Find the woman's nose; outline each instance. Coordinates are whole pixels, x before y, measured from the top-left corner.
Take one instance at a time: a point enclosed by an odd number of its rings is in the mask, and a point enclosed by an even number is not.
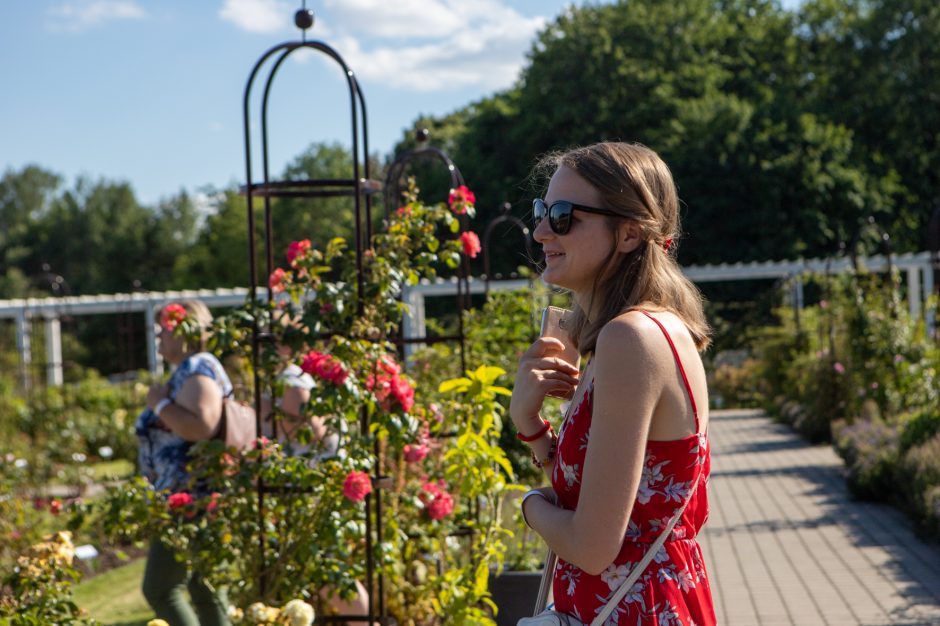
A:
[[[537,243],[542,243],[549,238],[555,236],[550,227],[547,217],[538,222],[533,232],[533,238]]]

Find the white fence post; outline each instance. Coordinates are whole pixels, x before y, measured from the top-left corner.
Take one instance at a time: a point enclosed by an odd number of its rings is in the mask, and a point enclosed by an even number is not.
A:
[[[30,326],[31,320],[27,315],[26,308],[19,310],[15,318],[16,322],[16,343],[20,358],[20,368],[21,384],[24,391],[28,391],[31,385],[31,330]]]
[[[59,318],[56,316],[45,317],[44,323],[46,350],[46,371],[47,384],[51,386],[59,386],[63,384],[63,369],[61,339],[61,327]]]

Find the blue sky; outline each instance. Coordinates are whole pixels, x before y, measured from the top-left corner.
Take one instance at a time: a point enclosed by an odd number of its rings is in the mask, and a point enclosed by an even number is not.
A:
[[[0,6],[0,76],[7,92],[0,102],[0,170],[35,163],[65,176],[70,185],[77,175],[129,181],[145,205],[184,189],[191,191],[245,182],[241,103],[246,81],[255,62],[269,47],[300,37],[292,19],[302,0],[4,0]],[[444,114],[512,84],[537,31],[572,2],[558,0],[306,0],[318,19],[307,38],[325,41],[343,55],[363,87],[369,114],[370,152],[385,155],[420,113]],[[314,141],[350,140],[348,101],[339,72],[317,55],[292,55],[278,75],[269,104],[272,172],[279,172],[285,163]]]

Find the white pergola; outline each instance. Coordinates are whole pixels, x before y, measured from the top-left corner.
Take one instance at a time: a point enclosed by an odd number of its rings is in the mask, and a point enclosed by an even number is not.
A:
[[[148,368],[153,372],[161,371],[162,364],[156,349],[155,326],[156,312],[168,302],[185,299],[200,299],[211,308],[239,306],[244,303],[249,293],[247,288],[171,291],[68,297],[0,300],[0,319],[15,319],[17,341],[23,384],[29,386],[31,322],[39,317],[44,320],[47,380],[49,385],[59,385],[63,382],[60,320],[62,316],[114,314],[140,312],[144,313],[147,342]],[[682,270],[695,283],[791,278],[794,307],[803,307],[803,276],[812,273],[837,273],[852,270],[853,266],[848,258],[841,258],[690,266]],[[924,305],[934,288],[930,254],[924,252],[891,256],[891,264],[906,274],[908,306],[911,316],[917,318],[926,310],[926,326],[932,333],[935,313]],[[425,298],[456,295],[457,280],[439,280],[405,288],[402,299],[410,306],[402,327],[404,338],[425,336]],[[490,280],[488,288],[494,291],[525,289],[531,284],[527,279]],[[889,261],[883,256],[859,257],[859,264],[871,271],[886,271]],[[481,279],[469,279],[470,293],[483,293],[487,288],[487,282]],[[259,289],[261,295],[267,290]]]

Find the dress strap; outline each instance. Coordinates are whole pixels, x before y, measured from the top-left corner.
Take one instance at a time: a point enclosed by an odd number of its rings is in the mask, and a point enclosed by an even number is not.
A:
[[[637,309],[655,323],[661,330],[670,346],[684,383],[688,393],[694,416],[696,433],[699,429],[699,420],[697,408],[692,390],[686,373],[678,352],[670,335],[665,327],[661,322],[646,311]]]

